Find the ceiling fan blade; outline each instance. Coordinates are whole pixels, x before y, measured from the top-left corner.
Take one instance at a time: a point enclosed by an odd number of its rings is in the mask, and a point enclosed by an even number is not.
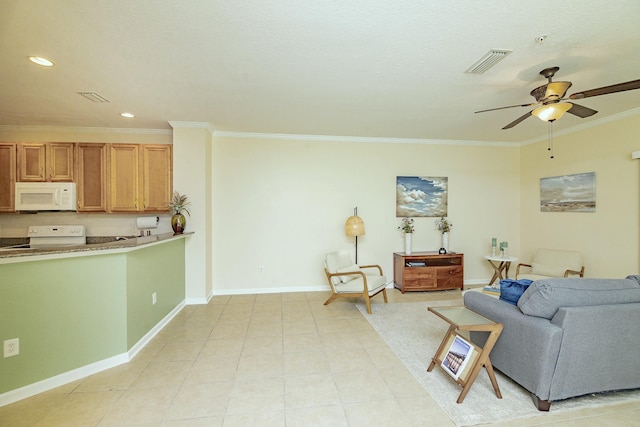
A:
[[[612,85],[580,92],[575,93],[569,96],[569,99],[581,99],[589,97],[604,95],[629,90],[640,89],[640,79],[627,82]]]
[[[591,116],[597,113],[597,111],[590,108],[579,105],[574,103],[570,103],[572,106],[567,112],[577,116],[581,118],[583,118]]]
[[[511,128],[515,126],[526,119],[531,116],[531,111],[529,111],[529,112],[520,117],[512,122],[508,124],[502,128],[503,130]]]
[[[527,107],[537,105],[537,103],[529,103],[531,104],[526,104],[507,106],[501,107],[483,110],[477,111],[474,113],[481,113],[486,112],[499,110],[511,108],[522,107]]]

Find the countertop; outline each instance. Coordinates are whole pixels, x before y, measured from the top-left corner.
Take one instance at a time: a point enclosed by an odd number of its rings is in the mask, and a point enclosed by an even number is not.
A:
[[[82,245],[36,249],[26,248],[0,251],[0,263],[15,261],[42,259],[44,255],[50,256],[57,255],[56,258],[63,256],[98,254],[105,252],[105,253],[139,249],[146,246],[163,243],[169,241],[186,237],[193,234],[192,232],[175,235],[171,232],[167,233],[141,237],[129,237],[123,240],[115,240],[116,236],[96,237],[87,237],[87,245]]]

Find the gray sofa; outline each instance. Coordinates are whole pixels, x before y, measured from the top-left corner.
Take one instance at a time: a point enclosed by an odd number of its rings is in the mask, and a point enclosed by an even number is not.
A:
[[[504,329],[489,357],[493,366],[532,393],[533,400],[539,410],[548,411],[552,401],[599,392],[640,388],[640,276],[629,276],[625,279],[601,279],[559,278],[539,280],[532,283],[521,296],[516,306],[479,292],[467,292],[464,296],[465,306],[492,320],[504,324]],[[471,332],[471,340],[478,345],[484,345],[487,333]]]

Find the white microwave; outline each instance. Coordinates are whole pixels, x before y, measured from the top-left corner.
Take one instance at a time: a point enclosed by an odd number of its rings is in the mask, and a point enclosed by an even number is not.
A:
[[[17,182],[15,185],[15,211],[76,211],[76,183],[68,182]]]

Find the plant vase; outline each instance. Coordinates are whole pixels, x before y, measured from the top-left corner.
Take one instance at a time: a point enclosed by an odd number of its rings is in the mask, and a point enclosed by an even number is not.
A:
[[[441,234],[441,246],[439,252],[440,254],[444,254],[448,253],[449,249],[449,232],[445,232]]]
[[[173,230],[175,235],[183,234],[184,230],[186,226],[186,219],[184,215],[180,213],[175,213],[171,218],[171,226]]]
[[[406,233],[404,234],[405,240],[405,253],[406,255],[410,255],[412,252],[412,233]]]

